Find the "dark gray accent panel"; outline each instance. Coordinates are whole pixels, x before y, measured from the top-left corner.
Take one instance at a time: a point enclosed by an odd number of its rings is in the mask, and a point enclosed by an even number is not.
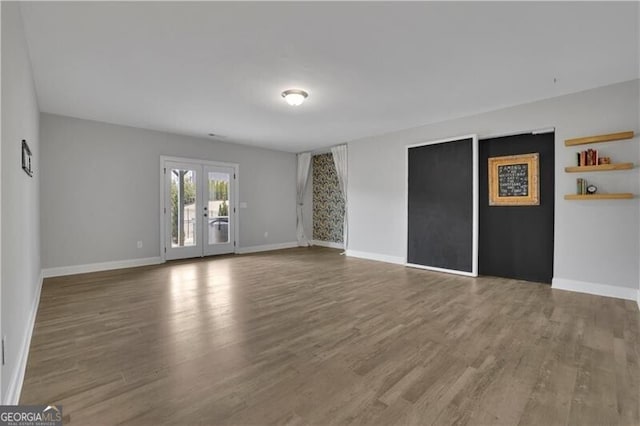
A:
[[[554,176],[554,133],[533,135],[525,134],[481,140],[479,144],[479,274],[518,279],[537,282],[551,283],[553,275],[554,227],[554,193],[555,189]],[[529,153],[539,153],[539,178],[540,204],[535,206],[490,206],[488,200],[488,158]]]
[[[468,272],[472,272],[473,260],[473,139],[468,138],[455,141],[408,148],[408,263]]]

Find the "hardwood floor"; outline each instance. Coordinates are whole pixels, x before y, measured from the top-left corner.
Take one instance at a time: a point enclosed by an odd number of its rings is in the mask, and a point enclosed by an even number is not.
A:
[[[48,279],[44,283],[21,400],[22,404],[49,403],[62,404],[66,422],[83,425],[106,424],[326,425],[330,424],[415,425],[640,425],[639,312],[634,302],[552,290],[549,286],[487,277],[472,279],[340,256],[337,250],[313,248],[169,263],[164,265]]]

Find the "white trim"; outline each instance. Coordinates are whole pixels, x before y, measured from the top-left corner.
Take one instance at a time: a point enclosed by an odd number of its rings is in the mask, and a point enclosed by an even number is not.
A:
[[[269,251],[285,249],[294,248],[298,247],[298,241],[292,242],[273,244],[253,246],[243,247],[237,248],[236,251],[237,254],[245,254],[252,253]]]
[[[479,261],[479,181],[479,141],[477,135],[471,135],[472,139],[472,152],[473,172],[472,191],[473,195],[472,216],[472,272],[467,276],[478,277]],[[462,275],[468,275],[463,273]]]
[[[160,256],[162,261],[165,262],[166,260],[166,244],[165,240],[166,228],[165,213],[166,215],[165,206],[165,187],[166,183],[165,181],[166,177],[165,175],[166,171],[164,165],[165,159],[166,157],[161,155],[160,158],[159,178],[160,186],[159,225],[160,227]]]
[[[472,272],[468,272],[464,271],[454,270],[443,268],[434,267],[416,264],[406,263],[405,265],[408,267],[421,269],[452,274],[465,276],[472,277],[477,277],[477,275]]]
[[[340,249],[344,249],[344,243],[340,242],[333,242],[318,240],[311,240],[311,244],[314,246],[326,247],[331,248]]]
[[[487,135],[480,135],[479,140],[483,141],[487,139],[491,139],[505,137],[513,136],[526,135],[530,134],[535,135],[550,133],[555,133],[555,127],[549,127],[547,128],[543,128],[532,130],[522,130],[504,133],[491,134]]]
[[[31,308],[26,333],[18,354],[17,364],[12,377],[10,378],[6,396],[3,405],[18,405],[25,375],[32,336],[35,324],[41,293],[44,276],[42,270],[36,288],[36,295]]]
[[[408,148],[413,148],[430,145],[438,144],[442,143],[459,141],[465,139],[477,139],[477,134],[468,134],[464,135],[442,139],[433,140],[404,146],[408,152]]]
[[[638,290],[630,288],[616,286],[605,284],[586,282],[560,278],[553,278],[552,283],[552,288],[558,290],[562,290],[595,295],[629,300],[638,301]]]
[[[637,293],[637,298],[636,303],[637,301],[638,308],[640,311],[640,290],[638,290]]]
[[[160,264],[165,262],[161,257],[151,257],[149,258],[144,258],[114,261],[89,264],[60,267],[58,267],[43,269],[43,274],[44,278],[54,277],[78,274],[95,272],[118,269]]]
[[[226,162],[217,161],[201,159],[193,158],[188,158],[171,156],[160,155],[161,165],[163,161],[169,161],[183,163],[188,163],[196,165],[200,165],[204,164],[213,166],[224,167],[231,167],[238,166],[238,163]]]
[[[404,258],[397,256],[386,255],[368,252],[357,251],[349,249],[347,249],[345,254],[349,257],[352,257],[383,262],[401,265],[405,264]]]
[[[401,263],[409,266],[418,267],[419,265],[408,264],[408,218],[409,158],[409,149],[429,145],[458,141],[468,139],[472,139],[472,227],[472,271],[457,271],[434,267],[423,268],[442,272],[455,273],[462,275],[476,277],[478,276],[479,207],[479,143],[477,134],[468,134],[449,138],[436,140],[409,145],[405,146],[405,189],[404,193],[405,197],[404,232],[404,257]]]
[[[238,249],[240,238],[240,169],[239,171],[240,164],[234,163],[235,176],[234,181],[234,213],[233,211],[235,224],[234,227],[234,253],[238,254]]]

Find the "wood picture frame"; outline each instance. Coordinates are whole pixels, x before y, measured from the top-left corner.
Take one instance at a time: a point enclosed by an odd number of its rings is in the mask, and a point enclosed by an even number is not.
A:
[[[491,157],[488,160],[489,206],[531,206],[540,204],[539,187],[539,153],[524,154],[498,157]]]
[[[27,140],[22,140],[22,158],[21,156],[22,162],[22,168],[28,176],[33,177],[32,162],[32,153],[26,141]]]

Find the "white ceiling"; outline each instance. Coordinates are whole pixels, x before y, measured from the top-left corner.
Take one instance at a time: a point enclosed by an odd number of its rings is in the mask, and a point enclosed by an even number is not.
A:
[[[294,152],[323,147],[350,140],[564,94],[639,77],[638,3],[556,3],[550,2],[520,3],[369,3],[306,2],[296,3],[135,2],[47,2],[21,4],[41,111],[202,137],[211,132],[224,136],[222,140]],[[289,107],[279,95],[287,88],[305,88],[311,95],[302,107]]]

